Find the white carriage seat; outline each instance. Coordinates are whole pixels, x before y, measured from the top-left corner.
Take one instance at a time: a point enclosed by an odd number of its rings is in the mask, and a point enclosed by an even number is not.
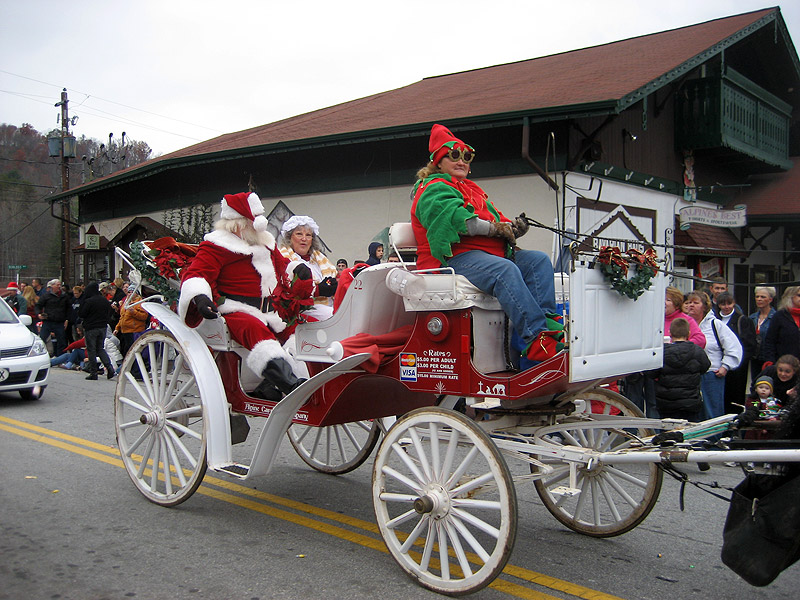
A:
[[[454,273],[452,269],[446,268],[412,272],[404,269],[397,269],[387,274],[386,283],[387,287],[402,297],[406,310],[413,311],[440,310],[452,310],[475,306],[488,310],[501,310],[499,303],[494,297],[481,291],[464,277]],[[410,222],[400,222],[392,225],[389,230],[389,243],[399,256],[402,252],[416,251],[416,239]]]
[[[407,312],[404,308],[402,298],[391,291],[385,286],[386,272],[397,269],[396,263],[382,263],[365,269],[353,280],[341,304],[331,318],[324,321],[305,323],[295,329],[296,359],[315,362],[333,362],[341,359],[341,346],[338,342],[360,333],[379,335],[387,333],[414,322],[414,314]]]

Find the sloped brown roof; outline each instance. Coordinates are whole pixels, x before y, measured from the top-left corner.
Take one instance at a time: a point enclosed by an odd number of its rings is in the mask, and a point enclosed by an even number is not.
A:
[[[676,229],[674,243],[676,253],[690,255],[728,257],[748,257],[748,252],[730,229],[695,223],[687,230]]]
[[[567,107],[621,110],[696,66],[694,59],[705,59],[720,51],[722,43],[738,41],[743,31],[780,9],[768,8],[676,29],[543,57],[457,73],[427,78],[407,86],[245,130],[223,135],[170,153],[72,190],[67,195],[127,179],[133,171],[159,169],[163,163],[182,163],[202,156],[267,146],[295,144],[303,140],[316,140],[422,126],[439,121],[453,122],[462,119],[479,120],[502,115],[519,117],[533,113],[564,115]]]
[[[785,172],[752,176],[750,179],[751,187],[744,189],[741,194],[736,197],[735,204],[746,204],[748,217],[763,220],[768,218],[785,219],[793,215],[800,215],[800,170],[798,166],[800,159],[796,157],[791,159],[794,167]]]
[[[776,10],[772,8],[714,20],[695,25],[549,56],[425,79],[411,85],[238,132],[228,134],[176,151],[162,158],[170,158],[363,131],[413,124],[620,100]]]

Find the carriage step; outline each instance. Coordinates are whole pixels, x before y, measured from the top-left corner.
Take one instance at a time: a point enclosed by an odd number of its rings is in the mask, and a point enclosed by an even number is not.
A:
[[[582,491],[579,489],[566,486],[559,486],[550,490],[550,494],[560,497],[564,497],[569,498],[578,496]]]
[[[227,465],[228,466],[221,467],[217,470],[239,478],[244,478],[248,475],[249,471],[249,467],[244,465],[237,464]]]

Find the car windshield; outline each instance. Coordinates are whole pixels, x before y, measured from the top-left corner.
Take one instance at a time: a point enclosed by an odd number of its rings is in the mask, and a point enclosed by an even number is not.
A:
[[[16,323],[17,319],[14,312],[8,305],[5,301],[0,301],[0,323]]]

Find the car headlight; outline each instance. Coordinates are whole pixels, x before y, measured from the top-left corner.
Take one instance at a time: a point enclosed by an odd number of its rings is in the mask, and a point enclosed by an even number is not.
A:
[[[34,342],[27,356],[38,356],[48,353],[47,348],[45,344],[41,339],[37,337]]]

